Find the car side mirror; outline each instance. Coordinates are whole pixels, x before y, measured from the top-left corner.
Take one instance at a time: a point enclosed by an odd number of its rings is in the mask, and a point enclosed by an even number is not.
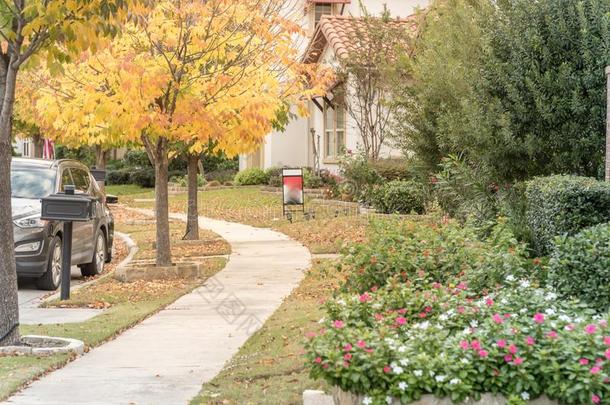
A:
[[[111,195],[106,195],[106,203],[109,204],[117,204],[119,203],[119,199],[117,196]]]

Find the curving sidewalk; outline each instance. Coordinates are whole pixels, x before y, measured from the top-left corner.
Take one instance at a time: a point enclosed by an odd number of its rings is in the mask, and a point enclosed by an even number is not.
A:
[[[300,282],[311,263],[310,252],[304,247],[280,232],[200,217],[200,226],[217,233],[230,243],[232,250],[227,266],[194,292],[184,296],[168,307],[110,342],[41,379],[8,400],[8,404],[43,404],[47,405],[84,404],[173,404],[185,404],[199,392],[203,383],[213,378],[248,339],[280,305],[283,300]],[[185,216],[173,215],[183,220]]]

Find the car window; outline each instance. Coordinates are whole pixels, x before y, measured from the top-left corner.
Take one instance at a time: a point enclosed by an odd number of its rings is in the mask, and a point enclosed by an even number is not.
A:
[[[72,177],[74,181],[75,189],[76,192],[85,194],[89,194],[91,190],[90,191],[91,181],[88,172],[82,169],[76,168],[71,168]]]
[[[56,171],[52,169],[36,168],[27,168],[11,167],[11,194],[12,198],[40,199],[49,196],[55,192],[56,176]]]
[[[75,185],[72,177],[69,168],[65,168],[62,172],[61,178],[60,189],[61,193],[65,190],[65,186],[70,185]]]

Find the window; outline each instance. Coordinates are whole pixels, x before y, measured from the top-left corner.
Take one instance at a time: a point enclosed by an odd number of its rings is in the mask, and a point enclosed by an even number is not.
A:
[[[72,168],[71,170],[74,183],[76,193],[89,194],[90,190],[91,180],[88,173],[84,170],[75,168]]]
[[[61,177],[60,191],[62,192],[65,190],[65,186],[70,185],[74,185],[74,182],[71,175],[70,170],[67,168],[63,170]]]
[[[320,21],[323,15],[332,15],[333,13],[333,9],[332,4],[328,3],[315,3],[314,6],[314,28],[315,30],[318,26]]]
[[[324,123],[325,145],[325,158],[333,160],[343,154],[345,150],[346,126],[346,110],[343,103],[336,103],[333,110],[332,106],[326,105],[324,109]]]
[[[28,141],[24,141],[23,144],[23,152],[22,156],[25,157],[30,157],[30,142]]]

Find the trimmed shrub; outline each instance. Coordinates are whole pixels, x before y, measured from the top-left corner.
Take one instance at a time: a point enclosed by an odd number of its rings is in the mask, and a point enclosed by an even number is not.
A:
[[[106,180],[108,185],[120,185],[129,184],[130,182],[131,169],[120,169],[118,170],[109,170],[107,173]]]
[[[540,177],[527,182],[526,195],[526,219],[531,232],[533,247],[540,254],[549,254],[552,250],[554,237],[564,235],[573,235],[585,228],[610,221],[610,183],[601,182],[591,178],[558,175],[547,177]]]
[[[381,212],[388,214],[394,213],[405,214],[415,213],[422,214],[425,209],[425,194],[420,184],[413,181],[394,180],[373,189],[370,193],[370,202],[374,208]]]
[[[207,183],[207,186],[211,188],[212,187],[219,187],[223,185],[218,181],[214,180]]]
[[[143,168],[139,169],[131,170],[129,182],[132,184],[135,184],[145,188],[151,188],[155,186],[155,173],[153,168]]]
[[[272,167],[266,170],[266,175],[268,176],[268,180],[267,184],[272,187],[281,187],[282,185],[282,168],[280,167]]]
[[[205,172],[205,176],[206,180],[210,182],[215,181],[221,182],[221,183],[233,181],[234,178],[237,173],[237,170],[229,169],[224,170],[218,170],[207,172]]]
[[[413,178],[412,168],[408,161],[404,159],[381,159],[381,160],[370,162],[371,167],[376,171],[381,178],[388,181],[397,180],[408,180]]]
[[[604,224],[585,229],[574,236],[568,237],[560,237],[556,239],[553,253],[550,262],[549,281],[563,298],[578,298],[600,311],[606,311],[610,306],[610,224]]]
[[[265,171],[261,169],[257,168],[250,168],[242,171],[236,174],[234,179],[234,183],[241,186],[250,185],[258,185],[267,184],[269,179]]]

